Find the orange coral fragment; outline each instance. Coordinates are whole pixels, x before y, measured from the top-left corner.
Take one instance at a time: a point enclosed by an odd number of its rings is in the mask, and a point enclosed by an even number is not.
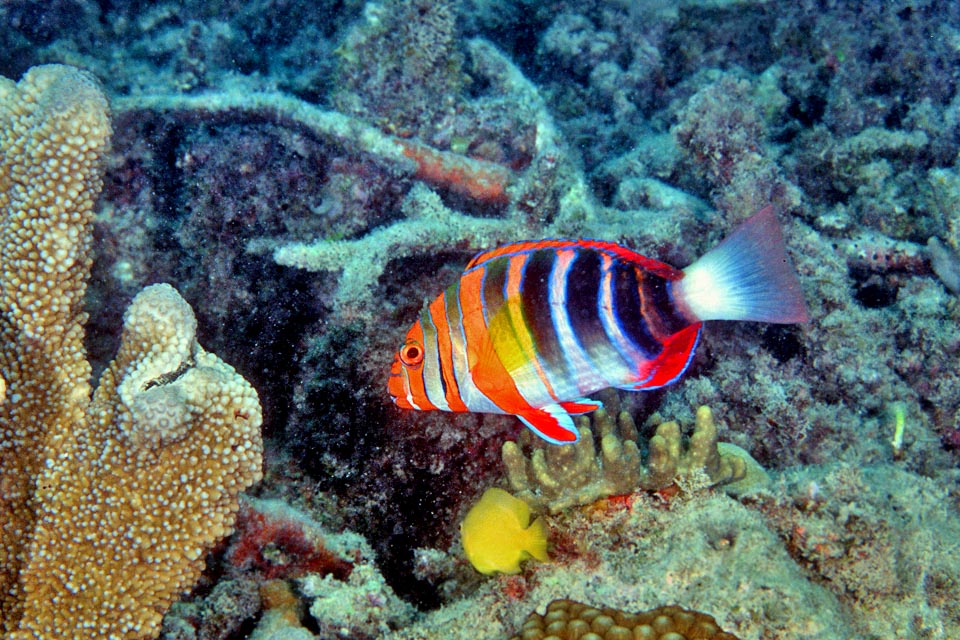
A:
[[[502,205],[507,204],[509,200],[506,188],[512,177],[512,172],[507,168],[497,163],[476,159],[450,152],[438,150],[419,142],[407,140],[398,140],[405,155],[417,163],[416,177],[433,186],[440,187],[483,203]]]

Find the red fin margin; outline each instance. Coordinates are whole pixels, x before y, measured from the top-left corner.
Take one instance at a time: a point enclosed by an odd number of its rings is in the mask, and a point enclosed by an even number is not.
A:
[[[702,327],[702,323],[696,323],[685,328],[670,337],[665,344],[662,353],[648,366],[652,374],[640,384],[634,387],[620,387],[636,390],[653,390],[673,383],[685,372],[692,359],[699,340]]]
[[[566,412],[572,415],[579,415],[592,412],[603,407],[603,403],[598,401],[592,401],[586,398],[582,398],[575,401],[561,402],[559,404]]]
[[[669,280],[675,280],[683,277],[683,272],[665,263],[647,257],[614,242],[584,239],[586,240],[554,240],[522,241],[509,244],[479,253],[468,262],[465,270],[469,270],[481,265],[495,258],[506,257],[542,249],[566,250],[589,249],[607,253],[625,262],[633,264],[644,270]]]

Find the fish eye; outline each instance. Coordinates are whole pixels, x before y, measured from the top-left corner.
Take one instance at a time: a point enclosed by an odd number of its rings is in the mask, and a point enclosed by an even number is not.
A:
[[[405,366],[412,367],[418,366],[422,362],[424,355],[423,349],[420,344],[413,342],[408,342],[401,347],[399,354],[400,360]]]

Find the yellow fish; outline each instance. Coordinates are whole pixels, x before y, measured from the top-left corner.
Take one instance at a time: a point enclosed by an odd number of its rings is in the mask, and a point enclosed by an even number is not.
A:
[[[499,572],[513,574],[520,572],[520,562],[530,557],[549,562],[547,551],[547,529],[542,519],[538,518],[531,525],[529,505],[498,487],[486,490],[479,501],[469,511],[461,524],[462,543],[467,557],[476,570],[484,574]]]

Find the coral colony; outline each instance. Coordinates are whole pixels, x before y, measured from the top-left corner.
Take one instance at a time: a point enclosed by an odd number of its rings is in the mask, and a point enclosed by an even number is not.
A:
[[[960,517],[956,489],[960,474],[960,88],[956,79],[960,2],[569,1],[298,0],[114,2],[0,2],[0,639],[331,640],[590,638],[960,638]],[[704,276],[698,262],[759,210],[779,233],[791,273],[789,322],[699,322],[729,282]],[[609,355],[639,355],[609,376]]]

